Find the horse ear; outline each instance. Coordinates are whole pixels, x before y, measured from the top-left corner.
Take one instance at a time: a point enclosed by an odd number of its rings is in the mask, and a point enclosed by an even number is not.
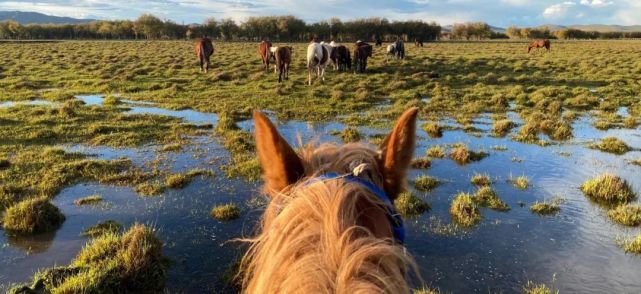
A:
[[[380,147],[381,152],[380,163],[384,184],[384,189],[390,199],[394,200],[404,187],[406,174],[414,155],[416,130],[416,120],[418,112],[418,108],[414,107],[405,111],[398,120],[392,131],[384,141]]]
[[[263,177],[265,183],[265,187],[268,193],[280,192],[289,186],[297,182],[304,174],[304,168],[301,160],[293,149],[279,133],[276,128],[269,119],[262,113],[258,111],[254,111],[253,116],[255,124],[255,137],[258,156],[261,164]]]

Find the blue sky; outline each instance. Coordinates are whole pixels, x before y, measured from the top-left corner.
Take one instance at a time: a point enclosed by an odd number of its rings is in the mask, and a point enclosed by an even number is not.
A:
[[[112,19],[134,19],[142,13],[152,13],[164,19],[170,19],[180,23],[199,23],[208,17],[223,18],[230,17],[240,22],[249,16],[291,14],[310,22],[326,19],[335,16],[345,19],[375,16],[385,17],[391,20],[416,19],[435,21],[443,25],[468,21],[483,21],[498,26],[506,27],[510,25],[527,26],[551,23],[564,25],[575,24],[617,24],[626,25],[641,24],[641,0],[403,0],[218,0],[155,0],[149,1],[127,0],[72,0],[10,1],[0,0],[0,10],[34,11],[53,15],[83,18]]]

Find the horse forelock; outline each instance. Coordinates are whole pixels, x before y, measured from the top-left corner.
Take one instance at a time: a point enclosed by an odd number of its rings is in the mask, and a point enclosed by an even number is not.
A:
[[[371,203],[373,208],[380,207],[380,201],[361,185],[340,180],[333,180],[309,184],[305,178],[282,194],[273,195],[261,221],[262,231],[256,238],[244,240],[251,244],[248,252],[243,259],[242,266],[244,273],[243,287],[246,293],[345,293],[357,290],[379,293],[410,293],[405,276],[408,269],[416,270],[415,264],[402,247],[386,239],[378,238],[360,223],[363,212],[359,209],[363,202]],[[355,161],[370,165],[369,180],[378,186],[382,185],[378,163],[379,153],[362,144],[349,144],[339,147],[332,145],[322,145],[317,148],[305,147],[300,153],[308,178],[327,172],[345,173],[350,171]]]

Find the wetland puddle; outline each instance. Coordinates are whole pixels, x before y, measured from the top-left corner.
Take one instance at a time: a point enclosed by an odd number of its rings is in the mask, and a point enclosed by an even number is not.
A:
[[[641,152],[635,151],[619,156],[588,149],[585,145],[607,135],[616,136],[635,148],[641,147],[640,130],[618,129],[599,131],[591,125],[592,119],[582,115],[573,125],[575,138],[566,143],[542,147],[489,136],[492,121],[487,115],[474,120],[474,127],[484,132],[479,138],[459,130],[445,131],[443,138],[431,139],[420,129],[416,155],[421,157],[430,146],[463,142],[473,150],[484,150],[491,156],[461,167],[449,159],[434,159],[429,170],[411,170],[409,180],[426,173],[443,182],[430,193],[415,192],[432,206],[432,210],[416,219],[407,220],[407,248],[414,256],[427,283],[446,292],[461,293],[519,293],[528,280],[552,285],[564,293],[633,293],[641,289],[641,257],[624,253],[616,244],[615,237],[640,233],[639,228],[625,228],[610,222],[604,209],[588,201],[578,188],[584,180],[606,171],[612,172],[628,180],[636,192],[641,192],[641,167],[628,164],[626,160],[641,158]],[[68,264],[88,240],[79,233],[98,222],[113,219],[128,226],[135,222],[152,224],[165,244],[164,252],[172,261],[167,283],[168,292],[193,292],[230,291],[224,285],[222,274],[239,253],[237,243],[229,242],[233,238],[251,234],[261,211],[252,199],[257,195],[258,183],[226,178],[220,169],[229,159],[229,155],[214,136],[191,137],[191,143],[178,152],[160,152],[161,146],[151,145],[136,149],[117,149],[79,145],[65,145],[66,149],[105,159],[129,158],[138,166],[145,168],[152,161],[160,162],[161,169],[180,173],[195,168],[213,169],[216,176],[197,178],[183,190],[170,189],[156,197],[140,197],[129,187],[117,187],[88,182],[65,188],[53,201],[67,217],[65,223],[54,233],[27,238],[18,238],[0,234],[0,284],[25,282],[40,268]],[[479,225],[454,235],[444,233],[443,226],[450,223],[449,208],[452,198],[459,192],[475,192],[469,178],[476,173],[489,174],[495,183],[491,186],[512,209],[506,213],[481,208],[483,219]],[[297,133],[304,141],[339,142],[330,132],[346,128],[342,123],[315,123],[288,121],[278,123],[278,128],[292,145],[296,145]],[[216,124],[217,115],[190,110],[167,110],[150,103],[121,100],[130,112],[173,116],[195,124]],[[229,222],[220,222],[209,217],[209,211],[215,204],[235,202],[244,210],[241,219]],[[551,199],[558,195],[566,199],[558,216],[542,217],[531,213],[528,208],[533,202]],[[93,194],[103,195],[104,205],[76,207],[72,201]],[[506,180],[511,177],[525,175],[530,179],[531,188],[518,191]],[[87,105],[102,105],[102,96],[79,96]],[[387,133],[384,129],[360,127],[359,131],[365,136]],[[253,131],[252,121],[242,121],[237,124],[246,131]],[[510,118],[520,123],[515,113],[508,113]],[[506,151],[496,151],[490,146],[501,146]],[[443,125],[457,125],[448,119]]]

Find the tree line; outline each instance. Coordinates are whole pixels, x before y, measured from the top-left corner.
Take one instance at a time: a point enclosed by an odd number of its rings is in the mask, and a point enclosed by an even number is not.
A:
[[[400,38],[407,40],[418,38],[428,41],[438,39],[442,28],[434,22],[426,22],[418,20],[402,21],[390,21],[384,18],[368,18],[345,21],[337,18],[311,23],[307,23],[300,19],[293,16],[282,16],[250,17],[242,23],[238,23],[231,19],[208,19],[201,24],[178,24],[169,20],[163,20],[153,15],[145,14],[134,20],[98,21],[81,24],[36,24],[22,25],[14,21],[8,21],[0,22],[0,39],[180,39],[207,36],[217,39],[230,40],[259,40],[268,38],[275,41],[309,41],[313,36],[325,40],[352,41],[360,39],[371,41],[377,39],[391,41]]]
[[[588,31],[570,28],[551,31],[548,27],[536,28],[521,28],[514,26],[512,26],[506,29],[506,35],[511,39],[561,39],[565,40],[578,39],[624,39],[641,38],[641,32],[610,32]]]

